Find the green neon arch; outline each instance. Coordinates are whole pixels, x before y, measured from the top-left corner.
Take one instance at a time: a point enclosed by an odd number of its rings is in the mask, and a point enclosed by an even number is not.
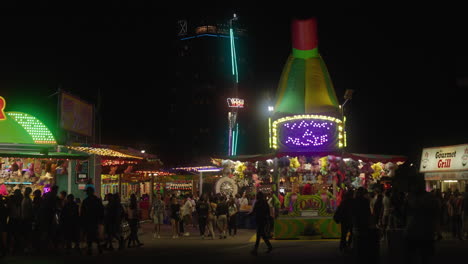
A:
[[[39,120],[35,117],[25,113],[19,112],[6,112],[7,119],[0,121],[0,143],[32,144],[56,144],[56,140],[50,130]]]

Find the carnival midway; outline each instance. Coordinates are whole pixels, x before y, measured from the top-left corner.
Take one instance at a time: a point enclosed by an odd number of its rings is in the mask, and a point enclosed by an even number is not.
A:
[[[264,238],[270,253],[273,248],[268,240],[337,240],[341,251],[352,250],[377,252],[380,239],[368,238],[376,243],[363,244],[360,237],[352,239],[352,230],[337,213],[350,197],[370,194],[374,197],[370,203],[383,203],[382,207],[367,207],[378,233],[392,244],[394,252],[398,252],[398,232],[386,232],[390,230],[403,230],[398,217],[386,212],[385,197],[397,196],[409,190],[395,179],[405,177],[400,167],[409,167],[406,156],[390,153],[351,153],[347,151],[347,135],[354,132],[347,129],[344,107],[352,98],[353,90],[346,90],[342,104],[337,96],[325,63],[318,49],[317,19],[292,19],[291,28],[292,50],[285,63],[278,85],[275,104],[270,109],[268,133],[269,152],[238,155],[237,150],[239,134],[236,117],[245,104],[243,99],[238,98],[235,43],[231,40],[232,67],[235,91],[227,101],[229,109],[229,146],[226,156],[212,156],[209,164],[167,168],[157,156],[130,147],[99,144],[73,143],[61,145],[49,128],[32,114],[8,110],[8,98],[0,97],[0,173],[1,247],[3,256],[26,253],[33,254],[42,250],[75,249],[79,251],[83,249],[92,256],[94,242],[100,251],[144,246],[139,237],[139,226],[143,223],[154,224],[153,239],[194,237],[193,227],[197,227],[201,239],[224,239],[235,236],[239,229],[257,229],[256,245],[252,253],[256,255],[260,236]],[[467,177],[468,144],[453,146],[437,146],[422,150],[420,173],[424,173],[426,191],[439,190],[458,198],[466,191]],[[16,232],[14,208],[30,195],[31,212],[26,231]],[[84,112],[92,108],[71,94],[61,93],[61,106],[64,110],[62,122],[69,120],[69,109],[79,108]],[[260,223],[255,210],[264,199],[268,205],[268,221]],[[100,218],[100,222],[92,222],[93,217],[84,208],[97,201],[98,205],[92,205]],[[91,123],[74,129],[80,134],[91,135]],[[457,233],[462,239],[468,225],[460,223]],[[77,219],[79,213],[87,221],[84,227]],[[435,234],[440,238],[443,234],[440,225]],[[161,226],[170,226],[170,230],[163,234]],[[258,232],[259,224],[266,227]],[[91,203],[88,197],[96,197]]]

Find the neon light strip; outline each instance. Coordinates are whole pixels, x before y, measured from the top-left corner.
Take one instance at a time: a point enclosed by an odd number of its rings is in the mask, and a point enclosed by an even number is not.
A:
[[[272,148],[272,133],[271,129],[272,131],[271,121],[271,117],[268,118],[269,126],[269,147]]]
[[[229,155],[234,156],[235,148],[235,138],[236,132],[234,131],[232,131],[232,145],[231,154]]]
[[[4,184],[17,184],[30,185],[33,183],[31,182],[4,182]]]
[[[236,134],[235,141],[234,150],[235,148],[234,152],[234,155],[237,155],[238,137],[239,133],[238,125],[237,123],[236,130]]]
[[[236,79],[236,83],[238,83],[238,75],[237,60],[235,46],[233,30],[234,29],[230,28],[231,45],[231,49],[232,67],[232,72],[234,76],[235,74]]]
[[[230,32],[230,40],[231,52],[231,56],[232,70],[232,74],[235,75],[234,64],[234,58],[233,41],[233,31],[231,27]]]

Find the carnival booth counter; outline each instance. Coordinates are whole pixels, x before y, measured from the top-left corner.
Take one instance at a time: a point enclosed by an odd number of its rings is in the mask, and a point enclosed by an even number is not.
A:
[[[240,191],[250,189],[254,192],[262,191],[271,197],[270,204],[275,209],[273,215],[275,219],[274,226],[274,239],[295,239],[303,237],[314,238],[340,238],[340,226],[333,221],[333,215],[342,198],[343,194],[346,190],[361,187],[369,188],[382,179],[392,179],[398,166],[407,159],[402,156],[355,154],[343,154],[339,156],[333,154],[324,156],[301,156],[295,157],[285,156],[272,158],[272,155],[256,156],[240,156],[238,161],[232,160],[212,159],[215,164],[223,167],[223,177],[229,178],[235,182]]]

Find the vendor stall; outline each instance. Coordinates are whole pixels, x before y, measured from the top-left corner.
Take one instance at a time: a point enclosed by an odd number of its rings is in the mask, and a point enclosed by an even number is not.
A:
[[[59,185],[60,189],[71,192],[75,185],[74,180],[75,167],[71,165],[71,162],[79,160],[86,160],[90,157],[87,155],[71,153],[61,146],[58,145],[52,132],[37,118],[27,113],[12,111],[5,111],[7,104],[6,99],[0,96],[0,195],[7,195],[12,193],[16,189],[21,189],[23,192],[26,187],[30,187],[34,190],[39,190],[43,193],[48,192],[51,186],[55,184]]]
[[[426,148],[423,148],[420,166],[420,172],[424,173],[424,177],[426,182],[426,190],[430,191],[435,189],[439,189],[443,192],[456,192],[454,191],[464,192],[468,191],[466,187],[468,184],[468,144],[462,144],[460,145],[446,146]]]

